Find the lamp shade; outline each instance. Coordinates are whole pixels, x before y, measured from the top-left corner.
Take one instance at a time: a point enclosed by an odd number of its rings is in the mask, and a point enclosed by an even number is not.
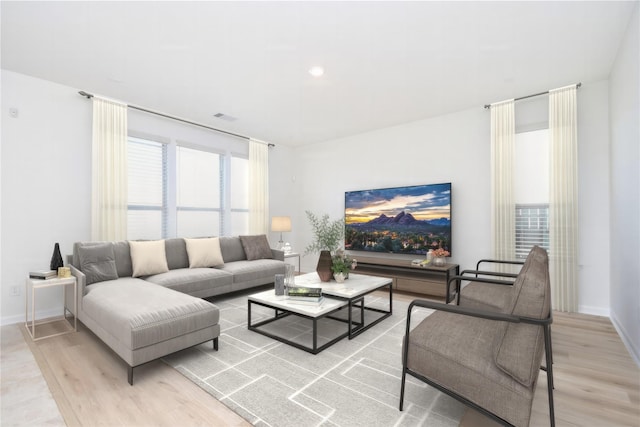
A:
[[[272,231],[281,232],[287,232],[291,231],[291,222],[290,217],[286,216],[272,216],[271,229]]]

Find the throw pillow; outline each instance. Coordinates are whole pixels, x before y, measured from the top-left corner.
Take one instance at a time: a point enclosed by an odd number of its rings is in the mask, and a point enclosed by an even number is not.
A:
[[[118,279],[118,277],[115,260],[115,256],[112,244],[108,243],[82,245],[78,248],[79,264],[80,270],[86,275],[86,286],[98,282]]]
[[[132,276],[137,277],[163,273],[169,271],[166,257],[165,244],[163,240],[155,241],[129,241],[133,272]]]
[[[248,260],[267,259],[272,259],[273,257],[266,235],[256,235],[252,236],[239,236],[244,250]]]
[[[189,262],[189,268],[193,268],[220,267],[224,266],[224,263],[221,251],[219,238],[185,238],[186,246]]]

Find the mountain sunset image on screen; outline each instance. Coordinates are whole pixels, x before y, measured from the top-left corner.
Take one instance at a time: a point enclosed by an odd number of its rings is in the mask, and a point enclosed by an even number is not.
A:
[[[443,248],[451,253],[451,183],[443,183],[345,192],[345,249],[349,250],[405,254],[425,254],[431,249]]]

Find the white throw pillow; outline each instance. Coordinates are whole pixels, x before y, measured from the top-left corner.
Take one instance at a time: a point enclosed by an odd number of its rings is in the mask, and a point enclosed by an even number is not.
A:
[[[224,262],[221,251],[219,238],[203,238],[193,239],[185,238],[186,245],[189,261],[189,267],[193,268],[220,267],[224,265]]]
[[[129,241],[133,272],[132,276],[137,277],[163,273],[169,271],[166,256],[165,244],[164,240],[159,240],[155,241]]]

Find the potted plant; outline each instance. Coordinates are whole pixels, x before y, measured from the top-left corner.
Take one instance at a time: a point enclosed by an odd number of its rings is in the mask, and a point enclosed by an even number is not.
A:
[[[337,282],[341,283],[348,278],[349,270],[354,269],[356,264],[356,261],[346,254],[342,250],[338,250],[336,254],[332,258],[332,263],[331,268],[334,277]]]
[[[316,270],[322,281],[326,282],[331,280],[332,274],[331,268],[332,262],[332,253],[335,253],[340,247],[344,238],[344,219],[340,219],[331,221],[327,213],[319,217],[310,211],[305,211],[313,232],[314,238],[312,242],[306,247],[305,254],[320,252],[320,256]]]
[[[441,248],[438,248],[432,252],[433,258],[434,256],[433,264],[436,266],[444,266],[445,264],[445,257],[447,257],[451,254],[446,250]]]

